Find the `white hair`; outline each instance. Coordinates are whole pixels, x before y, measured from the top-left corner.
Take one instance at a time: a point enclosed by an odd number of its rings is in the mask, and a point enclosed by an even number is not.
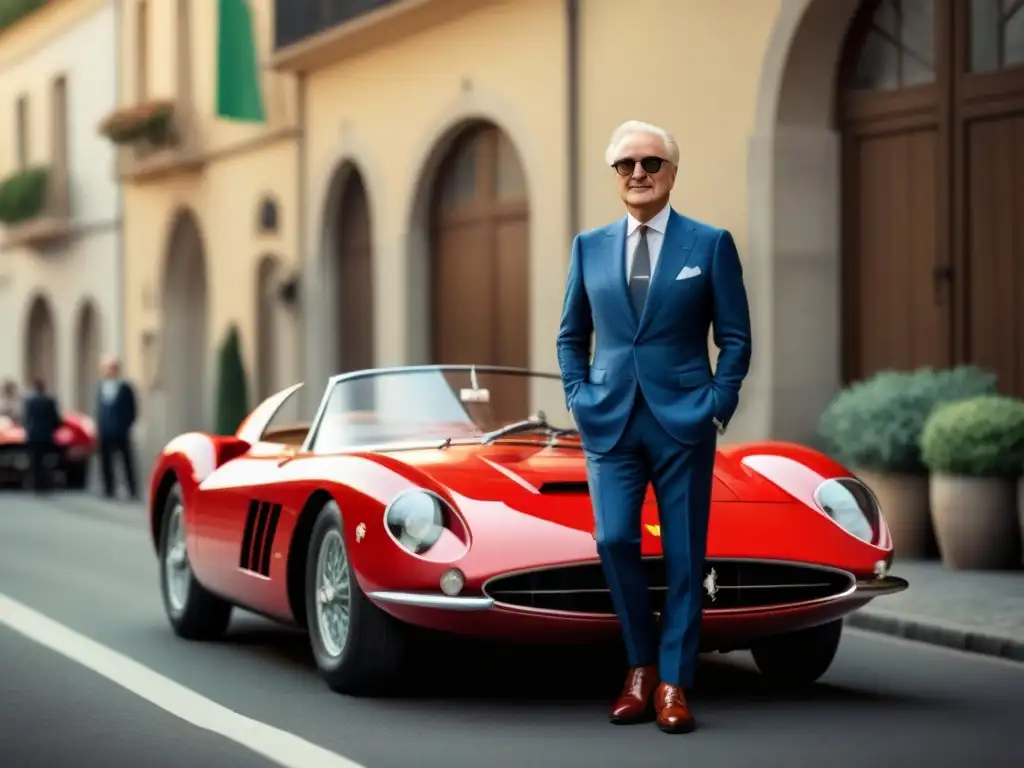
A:
[[[653,124],[635,120],[631,120],[623,123],[614,129],[605,153],[606,164],[610,166],[620,159],[619,152],[622,145],[628,138],[638,134],[644,134],[659,137],[664,144],[668,155],[667,159],[674,165],[678,166],[680,153],[678,146],[672,134],[666,130]]]

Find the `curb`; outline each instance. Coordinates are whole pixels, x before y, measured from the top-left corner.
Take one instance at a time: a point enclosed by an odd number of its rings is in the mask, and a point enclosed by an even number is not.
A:
[[[847,625],[854,628],[956,650],[994,657],[1024,664],[1024,642],[940,623],[935,621],[905,618],[893,615],[857,611],[845,617]]]

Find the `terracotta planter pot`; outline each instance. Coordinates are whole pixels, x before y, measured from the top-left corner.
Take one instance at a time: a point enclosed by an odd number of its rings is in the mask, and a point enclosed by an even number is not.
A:
[[[1019,562],[1020,540],[1020,526],[1017,520],[1017,482],[1008,479],[967,477],[933,474],[930,479],[931,511],[943,564],[950,568],[988,570],[1014,568]]]
[[[855,475],[871,488],[878,500],[892,535],[895,559],[920,559],[932,556],[934,549],[934,536],[929,508],[929,480],[927,475],[894,474],[867,470],[855,470]]]

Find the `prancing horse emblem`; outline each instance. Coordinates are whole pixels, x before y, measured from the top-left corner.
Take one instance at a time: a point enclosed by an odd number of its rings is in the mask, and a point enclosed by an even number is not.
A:
[[[708,595],[714,603],[719,588],[717,584],[717,572],[713,567],[703,581],[703,585]]]
[[[357,543],[361,542],[365,535],[366,531],[366,527],[364,523],[360,523],[356,528],[355,535],[356,533],[356,541]]]

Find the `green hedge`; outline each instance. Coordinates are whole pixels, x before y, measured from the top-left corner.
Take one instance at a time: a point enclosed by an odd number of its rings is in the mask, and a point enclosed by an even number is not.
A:
[[[247,380],[242,354],[238,328],[232,324],[220,349],[218,372],[218,383],[216,407],[216,434],[225,435],[233,435],[249,413],[248,403]]]
[[[883,372],[841,391],[828,406],[819,422],[819,434],[823,441],[825,451],[850,468],[888,472],[921,474],[926,471],[921,457],[920,440],[926,421],[938,405],[971,397],[996,393],[997,380],[995,375],[974,366],[963,366],[940,371],[925,367],[911,372]]]
[[[14,24],[26,16],[45,5],[48,0],[0,0],[0,31]]]
[[[38,217],[45,209],[49,175],[48,168],[38,167],[17,172],[0,182],[0,221],[8,225],[16,224]]]
[[[981,477],[1020,477],[1024,463],[1024,400],[996,395],[977,397],[943,405],[936,410],[927,421],[921,439],[923,461],[930,471],[944,474]]]

